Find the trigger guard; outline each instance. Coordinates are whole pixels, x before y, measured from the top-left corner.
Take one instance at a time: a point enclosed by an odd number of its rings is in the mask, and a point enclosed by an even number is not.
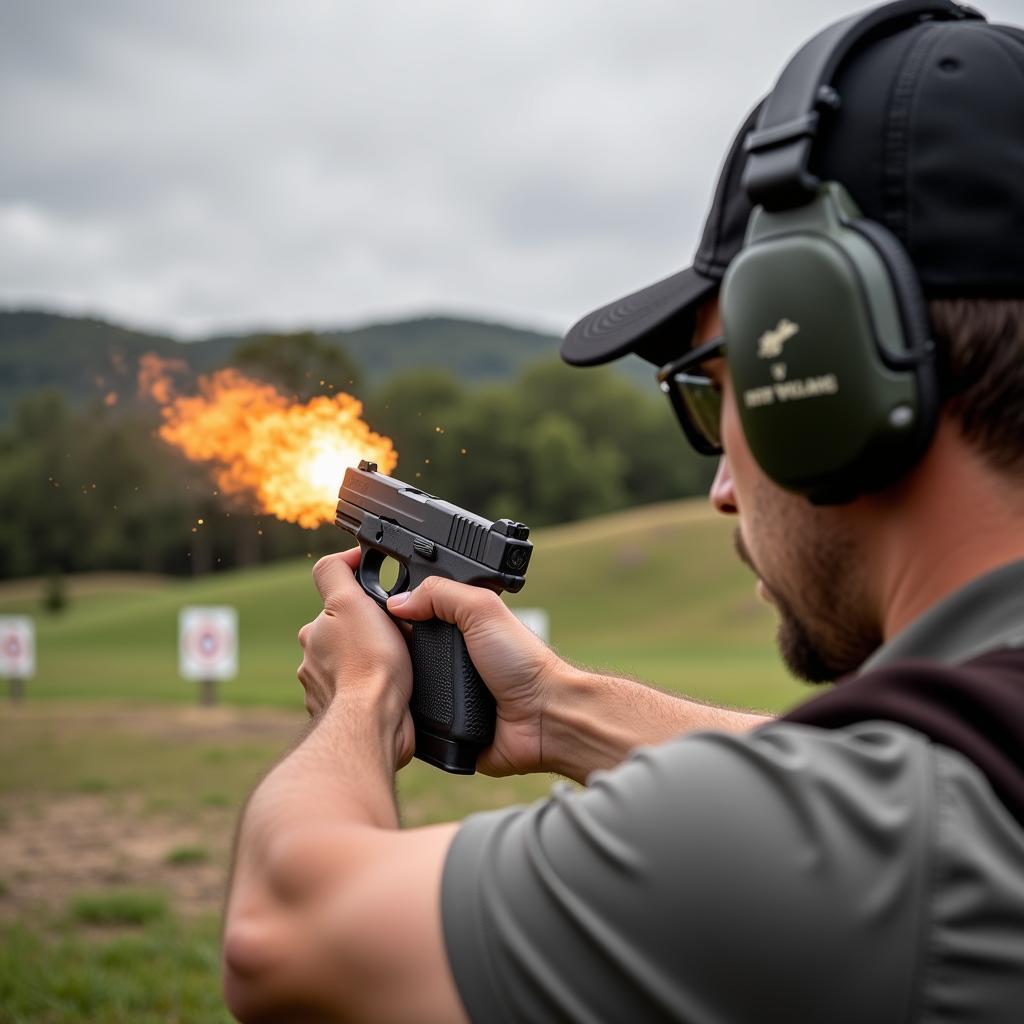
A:
[[[391,556],[375,548],[367,547],[363,549],[361,560],[356,571],[356,578],[365,593],[376,601],[386,611],[388,597],[405,589],[409,578],[408,568],[399,561],[399,576],[390,591],[385,590],[380,583],[380,570],[386,558]]]

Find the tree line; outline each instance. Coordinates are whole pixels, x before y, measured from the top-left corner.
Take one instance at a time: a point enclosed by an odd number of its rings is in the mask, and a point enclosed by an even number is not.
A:
[[[393,439],[400,459],[395,476],[487,518],[511,517],[535,527],[571,521],[640,504],[706,492],[714,465],[690,453],[662,399],[608,369],[573,370],[553,360],[531,365],[505,384],[469,387],[444,369],[399,375],[371,392],[362,386],[358,369],[343,351],[308,334],[268,336],[237,351],[232,363],[301,400],[337,386],[361,397],[369,426]],[[0,432],[0,578],[92,571],[142,571],[176,574],[197,574],[288,557],[317,556],[347,543],[333,526],[307,531],[216,495],[207,467],[190,463],[156,436],[158,410],[133,402],[72,407],[60,394],[42,392],[25,397]]]

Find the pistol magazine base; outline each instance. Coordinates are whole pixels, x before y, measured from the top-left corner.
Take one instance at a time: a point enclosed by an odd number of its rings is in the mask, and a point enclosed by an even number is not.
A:
[[[415,757],[449,773],[469,775],[475,773],[477,756],[482,748],[455,741],[424,731],[417,727],[415,735]]]

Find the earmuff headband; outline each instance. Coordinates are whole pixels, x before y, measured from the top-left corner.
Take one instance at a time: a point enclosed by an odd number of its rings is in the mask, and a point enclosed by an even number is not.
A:
[[[841,63],[854,48],[876,33],[893,30],[904,24],[925,20],[986,20],[980,12],[949,0],[899,0],[891,4],[849,17],[822,30],[800,49],[785,68],[763,108],[757,129],[749,134],[745,146],[749,154],[742,182],[753,204],[774,210],[798,206],[814,198],[820,182],[808,169],[813,142],[819,126],[821,108],[837,108],[840,100],[831,83]]]

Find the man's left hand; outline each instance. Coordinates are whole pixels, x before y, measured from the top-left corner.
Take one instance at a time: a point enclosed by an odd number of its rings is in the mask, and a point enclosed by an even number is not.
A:
[[[306,710],[314,717],[324,713],[337,698],[361,704],[366,702],[383,703],[397,716],[395,726],[403,749],[398,757],[401,765],[412,755],[413,731],[408,709],[412,685],[412,669],[407,643],[403,634],[387,614],[363,591],[354,574],[361,552],[355,549],[322,557],[313,568],[313,578],[325,606],[317,618],[300,629],[298,637],[304,655],[297,674],[304,688]]]

